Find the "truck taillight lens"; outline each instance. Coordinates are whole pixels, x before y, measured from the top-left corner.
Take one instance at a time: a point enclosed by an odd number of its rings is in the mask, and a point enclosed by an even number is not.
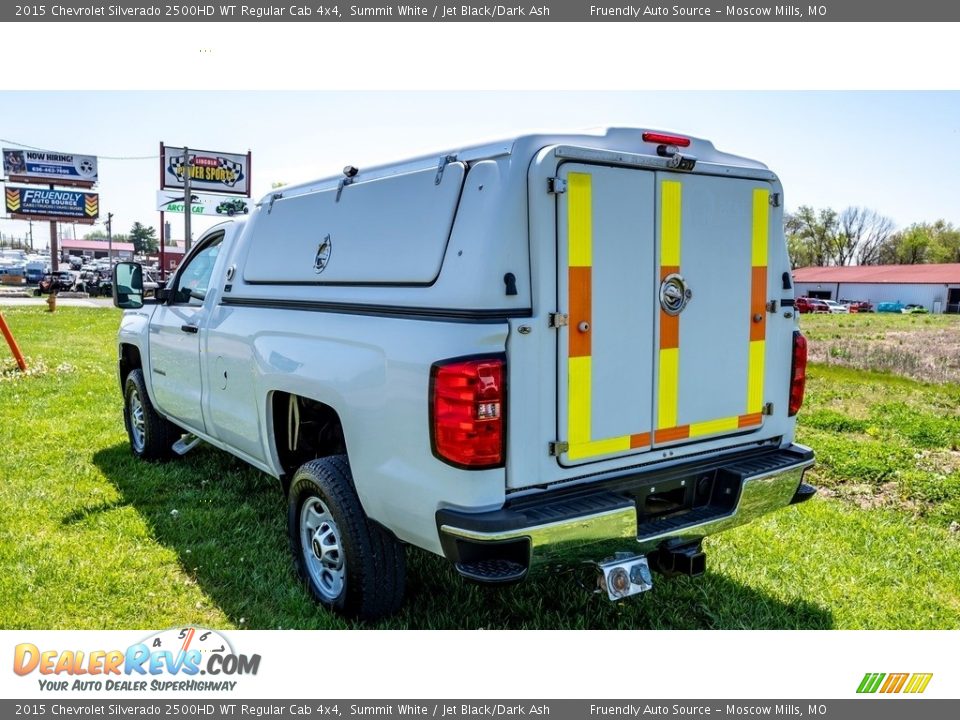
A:
[[[805,389],[805,376],[807,361],[807,341],[800,331],[794,331],[793,340],[791,375],[789,405],[789,416],[795,416],[802,406]]]
[[[432,449],[437,457],[453,465],[466,468],[487,468],[501,466],[504,461],[505,361],[502,357],[452,360],[434,364],[431,371],[430,396],[430,418]]]

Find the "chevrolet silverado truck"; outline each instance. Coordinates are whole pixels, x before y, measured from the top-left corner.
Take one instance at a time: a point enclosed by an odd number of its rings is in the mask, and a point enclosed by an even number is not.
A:
[[[115,304],[125,309],[119,332],[119,375],[132,453],[148,461],[180,455],[204,441],[277,478],[288,499],[288,531],[295,569],[318,603],[344,615],[370,619],[396,612],[403,602],[407,545],[446,557],[462,577],[484,584],[512,583],[549,568],[591,567],[599,590],[615,600],[652,589],[654,574],[703,574],[702,538],[812,497],[814,489],[802,481],[814,453],[792,441],[805,383],[806,342],[799,332],[783,224],[783,191],[776,175],[762,164],[719,151],[705,139],[641,129],[618,128],[578,134],[534,134],[364,169],[349,166],[338,176],[274,190],[245,218],[206,231],[155,300],[145,300],[140,266],[120,263],[114,285]]]

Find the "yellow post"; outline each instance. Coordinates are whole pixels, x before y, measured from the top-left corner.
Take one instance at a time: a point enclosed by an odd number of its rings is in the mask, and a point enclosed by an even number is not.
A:
[[[48,305],[48,311],[53,313],[56,309],[56,292],[51,292],[46,301]]]

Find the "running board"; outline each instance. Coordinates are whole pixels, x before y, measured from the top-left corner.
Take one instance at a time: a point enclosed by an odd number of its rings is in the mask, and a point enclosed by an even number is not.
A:
[[[172,447],[173,452],[180,456],[183,456],[202,442],[202,439],[191,433],[187,433],[182,436]]]

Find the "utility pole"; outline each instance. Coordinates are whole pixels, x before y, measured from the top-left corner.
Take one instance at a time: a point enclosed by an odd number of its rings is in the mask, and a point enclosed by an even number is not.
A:
[[[29,238],[30,248],[32,252],[34,250],[33,239],[32,224],[32,220],[30,220],[29,223]]]
[[[108,213],[107,218],[106,224],[108,239],[108,260],[112,269],[113,265],[112,238],[112,221],[113,213]]]
[[[185,244],[184,257],[190,251],[191,245],[191,222],[192,216],[191,189],[190,158],[188,148],[184,146],[184,214],[185,220],[184,224],[185,230]]]

